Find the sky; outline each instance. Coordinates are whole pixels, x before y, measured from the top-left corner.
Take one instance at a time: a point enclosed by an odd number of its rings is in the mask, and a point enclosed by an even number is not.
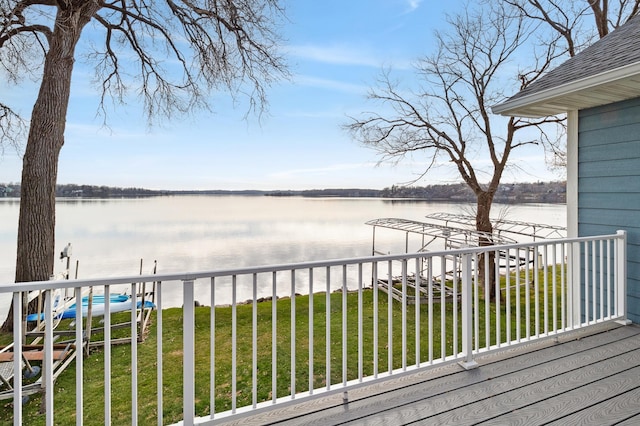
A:
[[[417,155],[397,164],[380,163],[377,152],[356,143],[342,127],[349,119],[373,108],[365,97],[383,68],[391,68],[398,78],[410,83],[415,77],[410,65],[419,57],[434,52],[434,30],[446,28],[444,14],[458,12],[464,3],[458,0],[287,0],[286,5],[288,21],[283,24],[284,51],[292,78],[270,86],[268,93],[268,112],[260,117],[247,114],[247,106],[241,101],[234,103],[226,93],[212,93],[213,112],[201,112],[149,127],[137,102],[118,107],[107,116],[109,127],[103,126],[103,117],[97,115],[99,93],[89,84],[90,68],[76,62],[64,144],[60,155],[58,183],[99,185],[156,189],[292,190],[328,188],[382,188],[414,181],[424,172],[426,160]],[[547,169],[541,148],[523,150],[511,159],[517,168],[505,174],[503,182],[558,180],[564,177]],[[15,89],[0,83],[0,97],[13,101],[21,113],[28,116],[37,92],[37,84],[27,82]],[[20,182],[22,151],[7,147],[0,159],[0,183]],[[460,182],[457,173],[445,164],[414,183],[420,185]]]

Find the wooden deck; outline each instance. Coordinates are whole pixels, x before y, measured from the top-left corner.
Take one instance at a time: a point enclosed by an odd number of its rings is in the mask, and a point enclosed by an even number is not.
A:
[[[479,368],[467,371],[454,364],[350,391],[348,403],[342,403],[342,394],[288,406],[226,423],[245,426],[259,424],[304,425],[403,425],[407,424],[452,425],[495,424],[504,425],[574,424],[591,425],[640,425],[640,325],[621,326],[611,325],[597,327],[560,337],[478,358]]]

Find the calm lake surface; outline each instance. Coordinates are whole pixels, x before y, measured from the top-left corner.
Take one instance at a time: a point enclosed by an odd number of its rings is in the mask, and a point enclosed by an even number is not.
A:
[[[78,278],[137,275],[143,259],[143,273],[150,273],[156,260],[158,273],[219,269],[365,256],[372,253],[372,227],[365,225],[366,221],[377,218],[392,217],[424,221],[426,214],[440,212],[459,214],[472,214],[472,206],[467,204],[420,201],[358,198],[317,198],[250,196],[168,196],[136,199],[61,199],[57,200],[56,251],[61,251],[68,242],[73,246],[71,276],[78,261]],[[19,201],[15,199],[0,199],[0,283],[11,283],[14,279]],[[544,204],[494,205],[492,216],[514,220],[566,226],[566,205]],[[376,233],[376,249],[391,253],[404,251],[404,232],[378,229]],[[4,319],[8,301],[0,299],[0,317]],[[67,263],[56,260],[55,273],[63,271]],[[434,243],[433,250],[441,249]]]

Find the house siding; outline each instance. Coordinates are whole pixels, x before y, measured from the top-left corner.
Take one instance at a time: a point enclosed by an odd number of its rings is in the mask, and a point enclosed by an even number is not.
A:
[[[628,231],[627,272],[627,298],[629,319],[636,323],[640,323],[640,98],[624,101],[579,111],[578,127],[578,235],[585,236],[614,233],[618,230]]]

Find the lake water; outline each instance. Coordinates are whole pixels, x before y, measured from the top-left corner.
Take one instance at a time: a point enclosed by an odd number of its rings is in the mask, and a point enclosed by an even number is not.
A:
[[[317,198],[250,196],[165,196],[139,199],[61,199],[57,200],[56,251],[61,251],[68,242],[73,245],[72,276],[78,261],[78,278],[137,275],[140,271],[140,260],[143,259],[143,273],[150,273],[156,260],[158,273],[207,270],[353,257],[368,256],[372,251],[372,227],[365,225],[366,221],[377,218],[392,217],[423,221],[426,214],[440,212],[471,215],[473,207],[467,204],[419,201],[358,198]],[[0,283],[10,283],[14,279],[19,202],[15,199],[0,199]],[[538,204],[521,205],[494,205],[492,216],[514,220],[566,226],[566,205]],[[404,233],[390,230],[377,230],[376,235],[376,249],[391,253],[404,251]],[[0,299],[0,316],[3,320],[8,302]],[[63,271],[67,263],[56,260],[55,272]]]

